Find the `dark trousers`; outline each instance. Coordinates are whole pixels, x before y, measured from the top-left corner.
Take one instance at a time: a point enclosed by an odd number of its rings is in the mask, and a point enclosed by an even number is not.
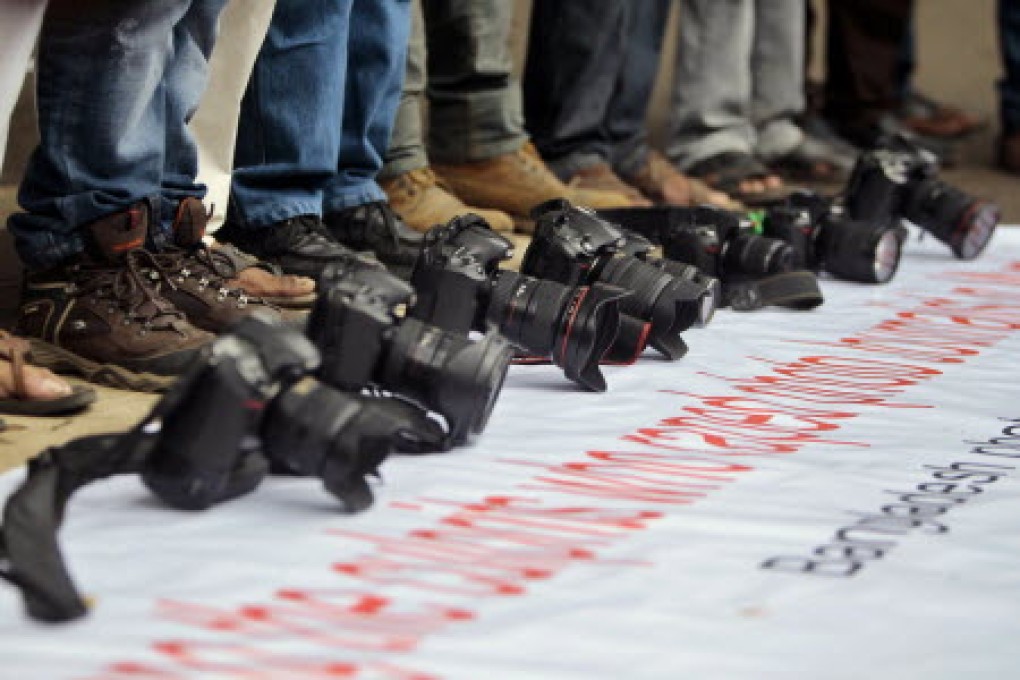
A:
[[[827,73],[825,87],[825,112],[828,117],[839,122],[858,123],[871,123],[896,107],[902,94],[901,79],[903,45],[909,33],[914,4],[912,0],[828,0]]]
[[[998,19],[1004,76],[999,82],[999,87],[1002,125],[1004,134],[1020,133],[1020,0],[999,0]]]
[[[574,174],[579,168],[599,162],[609,162],[624,175],[635,174],[645,161],[647,150],[645,117],[657,73],[664,32],[670,6],[670,0],[535,0],[532,11],[530,40],[524,79],[524,104],[527,127],[541,154],[561,177]]]

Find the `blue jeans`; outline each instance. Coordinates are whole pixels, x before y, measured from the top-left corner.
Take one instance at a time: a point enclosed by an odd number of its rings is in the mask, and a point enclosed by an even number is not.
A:
[[[999,82],[1001,113],[1003,132],[1007,135],[1020,132],[1020,0],[999,0],[998,17],[1004,76]]]
[[[182,196],[204,197],[205,187],[196,184],[197,151],[187,126],[206,84],[209,55],[214,44],[217,18],[226,0],[163,0],[143,3],[132,0],[102,0],[90,3],[87,13],[70,0],[53,0],[43,26],[38,53],[38,102],[41,143],[32,156],[19,192],[19,203],[28,212],[12,215],[9,224],[21,259],[30,270],[54,267],[86,250],[85,224],[141,201],[150,201],[165,216],[170,216]],[[162,227],[150,235],[157,245],[165,240],[169,220],[164,218]]]
[[[241,105],[228,222],[257,229],[295,216],[337,211],[386,198],[375,180],[383,164],[401,92],[410,27],[410,0],[279,0]]]

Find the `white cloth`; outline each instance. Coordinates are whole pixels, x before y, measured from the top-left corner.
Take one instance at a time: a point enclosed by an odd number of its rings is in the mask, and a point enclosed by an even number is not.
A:
[[[342,516],[316,480],[273,479],[251,495],[204,513],[174,512],[155,501],[135,478],[95,484],[73,500],[62,536],[73,574],[96,602],[88,619],[69,626],[39,626],[24,620],[15,592],[0,587],[0,676],[20,679],[333,678],[792,679],[1013,678],[1020,664],[1020,425],[1000,419],[1020,419],[1020,230],[1000,232],[985,258],[959,263],[932,239],[911,243],[900,273],[891,284],[873,287],[825,280],[826,305],[815,311],[721,312],[708,329],[687,333],[691,354],[674,364],[650,355],[633,366],[608,369],[608,394],[576,392],[553,367],[514,367],[486,432],[473,447],[440,456],[394,458],[384,464],[375,508],[354,517]],[[800,574],[796,565],[823,561],[826,568]],[[20,474],[0,478],[0,491],[11,490]],[[779,556],[785,571],[761,567]],[[843,577],[854,559],[862,563],[854,576]]]

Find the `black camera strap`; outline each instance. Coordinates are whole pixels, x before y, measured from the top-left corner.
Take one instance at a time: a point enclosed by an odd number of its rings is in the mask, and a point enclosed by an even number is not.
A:
[[[737,311],[752,311],[773,305],[802,310],[809,310],[822,304],[824,300],[816,275],[812,271],[798,270],[757,279],[750,279],[725,282],[723,296],[724,304]]]
[[[137,473],[143,463],[142,447],[135,447],[132,434],[85,437],[45,451],[29,463],[27,479],[5,504],[0,537],[0,576],[20,590],[30,617],[47,622],[63,622],[84,616],[88,608],[68,572],[57,538],[68,501],[75,492],[90,483],[118,474]]]

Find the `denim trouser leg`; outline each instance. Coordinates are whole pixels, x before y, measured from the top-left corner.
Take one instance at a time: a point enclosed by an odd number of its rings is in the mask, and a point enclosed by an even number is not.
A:
[[[755,15],[755,0],[684,0],[681,4],[681,25],[674,80],[670,137],[667,150],[670,157],[683,169],[707,158],[728,151],[753,152],[755,135],[751,120],[751,80],[750,67]]]
[[[754,38],[750,65],[752,84],[752,114],[757,133],[754,147],[757,154],[767,159],[786,155],[803,141],[803,133],[793,119],[804,111],[805,6],[803,0],[755,0]]]
[[[25,80],[26,68],[36,42],[47,0],[15,0],[12,2],[0,3],[0,166],[3,162],[11,115]]]
[[[563,179],[568,179],[585,167],[609,161],[610,142],[605,124],[607,114],[616,91],[626,47],[625,27],[629,4],[612,0],[535,0],[532,11],[527,63],[523,81],[524,107],[528,129],[539,151],[551,169]]]
[[[411,11],[411,33],[408,48],[404,84],[384,165],[379,174],[379,179],[389,179],[428,166],[429,162],[425,147],[423,121],[423,102],[426,79],[426,53],[424,20],[422,15],[421,0],[412,0]]]
[[[168,238],[170,225],[178,204],[185,197],[205,198],[206,187],[197,183],[198,167],[198,149],[188,126],[197,109],[208,80],[210,57],[216,40],[218,19],[227,0],[193,0],[192,7],[175,28],[173,34],[173,58],[165,73],[166,93],[166,137],[162,191],[163,236]]]
[[[54,0],[44,22],[38,56],[38,105],[41,142],[30,161],[19,194],[19,202],[27,212],[13,215],[9,224],[22,260],[28,268],[50,268],[82,252],[86,244],[81,226],[144,199],[158,199],[164,163],[164,133],[166,102],[163,75],[172,51],[172,30],[191,5],[191,0],[165,0],[141,3],[133,0],[104,0],[90,3],[90,12],[82,12],[79,4],[70,0]]]
[[[351,11],[356,0],[278,0],[273,17],[242,102],[236,143],[228,221],[257,229],[302,214],[321,214],[324,188],[336,173],[346,85]]]
[[[649,151],[646,118],[659,67],[663,42],[672,0],[641,0],[628,3],[626,50],[618,77],[616,90],[606,114],[605,125],[611,145],[610,161],[615,170],[625,178],[638,174],[646,164]]]
[[[401,97],[410,29],[410,0],[354,0],[351,16],[352,29],[349,39],[349,60],[338,162],[334,160],[335,174],[325,185],[322,212],[332,212],[376,201],[386,201],[386,195],[375,181],[383,164]]]
[[[513,62],[508,40],[515,3],[508,0],[425,0],[423,4],[428,50],[428,79],[429,119],[428,149],[430,157],[435,163],[454,164],[485,160],[520,149],[529,139],[524,131],[520,84],[512,76]]]
[[[1003,134],[1011,134],[1020,132],[1020,0],[999,0],[998,11],[998,19],[1004,74],[998,85],[999,89]]]

